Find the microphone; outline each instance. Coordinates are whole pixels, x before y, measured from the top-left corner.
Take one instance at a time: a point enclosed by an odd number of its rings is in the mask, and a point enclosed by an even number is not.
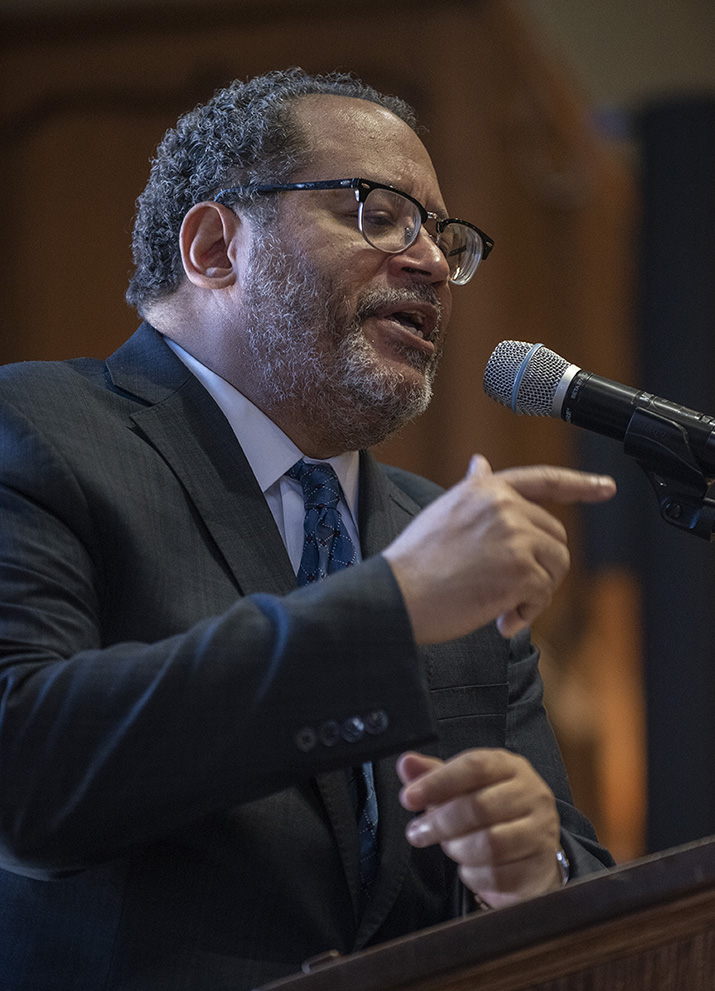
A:
[[[503,340],[494,350],[485,369],[484,390],[489,397],[519,414],[554,417],[626,443],[625,452],[636,459],[646,471],[699,486],[715,477],[715,419],[672,402],[601,377],[572,364],[542,345]]]

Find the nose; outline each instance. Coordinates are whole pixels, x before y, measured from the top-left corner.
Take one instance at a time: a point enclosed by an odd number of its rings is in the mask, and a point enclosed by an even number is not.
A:
[[[389,256],[389,266],[394,273],[405,273],[413,277],[417,275],[423,281],[434,283],[447,283],[450,274],[449,265],[443,252],[437,245],[427,230],[422,226],[413,244],[399,253]]]

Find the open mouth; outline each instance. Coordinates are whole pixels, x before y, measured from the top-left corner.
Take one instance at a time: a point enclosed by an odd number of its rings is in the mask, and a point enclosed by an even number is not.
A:
[[[436,313],[432,307],[428,306],[406,307],[402,309],[394,308],[383,308],[376,314],[380,317],[393,321],[421,340],[432,341],[435,336],[437,321]]]

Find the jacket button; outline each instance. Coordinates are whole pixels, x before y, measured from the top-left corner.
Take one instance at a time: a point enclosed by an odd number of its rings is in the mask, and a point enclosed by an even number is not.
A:
[[[372,735],[377,735],[382,733],[389,727],[389,720],[385,710],[376,710],[369,713],[365,716],[364,723],[365,731]]]
[[[340,726],[338,722],[332,720],[324,723],[320,726],[318,735],[321,743],[327,747],[332,747],[340,740]]]
[[[342,725],[341,734],[344,740],[349,743],[353,743],[357,742],[363,738],[365,731],[365,725],[362,719],[356,715],[346,720]]]
[[[296,733],[294,740],[297,748],[303,752],[309,752],[315,747],[317,739],[314,730],[310,727],[304,727]]]

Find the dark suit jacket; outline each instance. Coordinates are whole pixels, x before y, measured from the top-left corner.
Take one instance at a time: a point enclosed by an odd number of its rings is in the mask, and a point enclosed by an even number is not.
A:
[[[525,636],[507,644],[491,626],[452,643],[418,652],[391,571],[378,553],[440,489],[420,478],[361,459],[360,528],[364,563],[309,589],[296,589],[292,570],[269,510],[228,424],[207,393],[152,329],[145,325],[107,362],[28,363],[0,370],[0,983],[4,991],[135,991],[240,991],[295,971],[304,959],[333,948],[345,953],[455,916],[461,898],[453,864],[437,849],[412,851],[403,838],[406,816],[396,799],[395,753],[415,745],[445,757],[471,745],[506,746],[525,753],[556,792],[563,823],[563,841],[577,875],[611,862],[571,803],[565,774],[543,710],[536,654]],[[380,812],[381,870],[372,899],[363,910],[358,892],[356,830],[342,768],[374,759]],[[349,743],[340,732],[356,714],[371,730]]]

